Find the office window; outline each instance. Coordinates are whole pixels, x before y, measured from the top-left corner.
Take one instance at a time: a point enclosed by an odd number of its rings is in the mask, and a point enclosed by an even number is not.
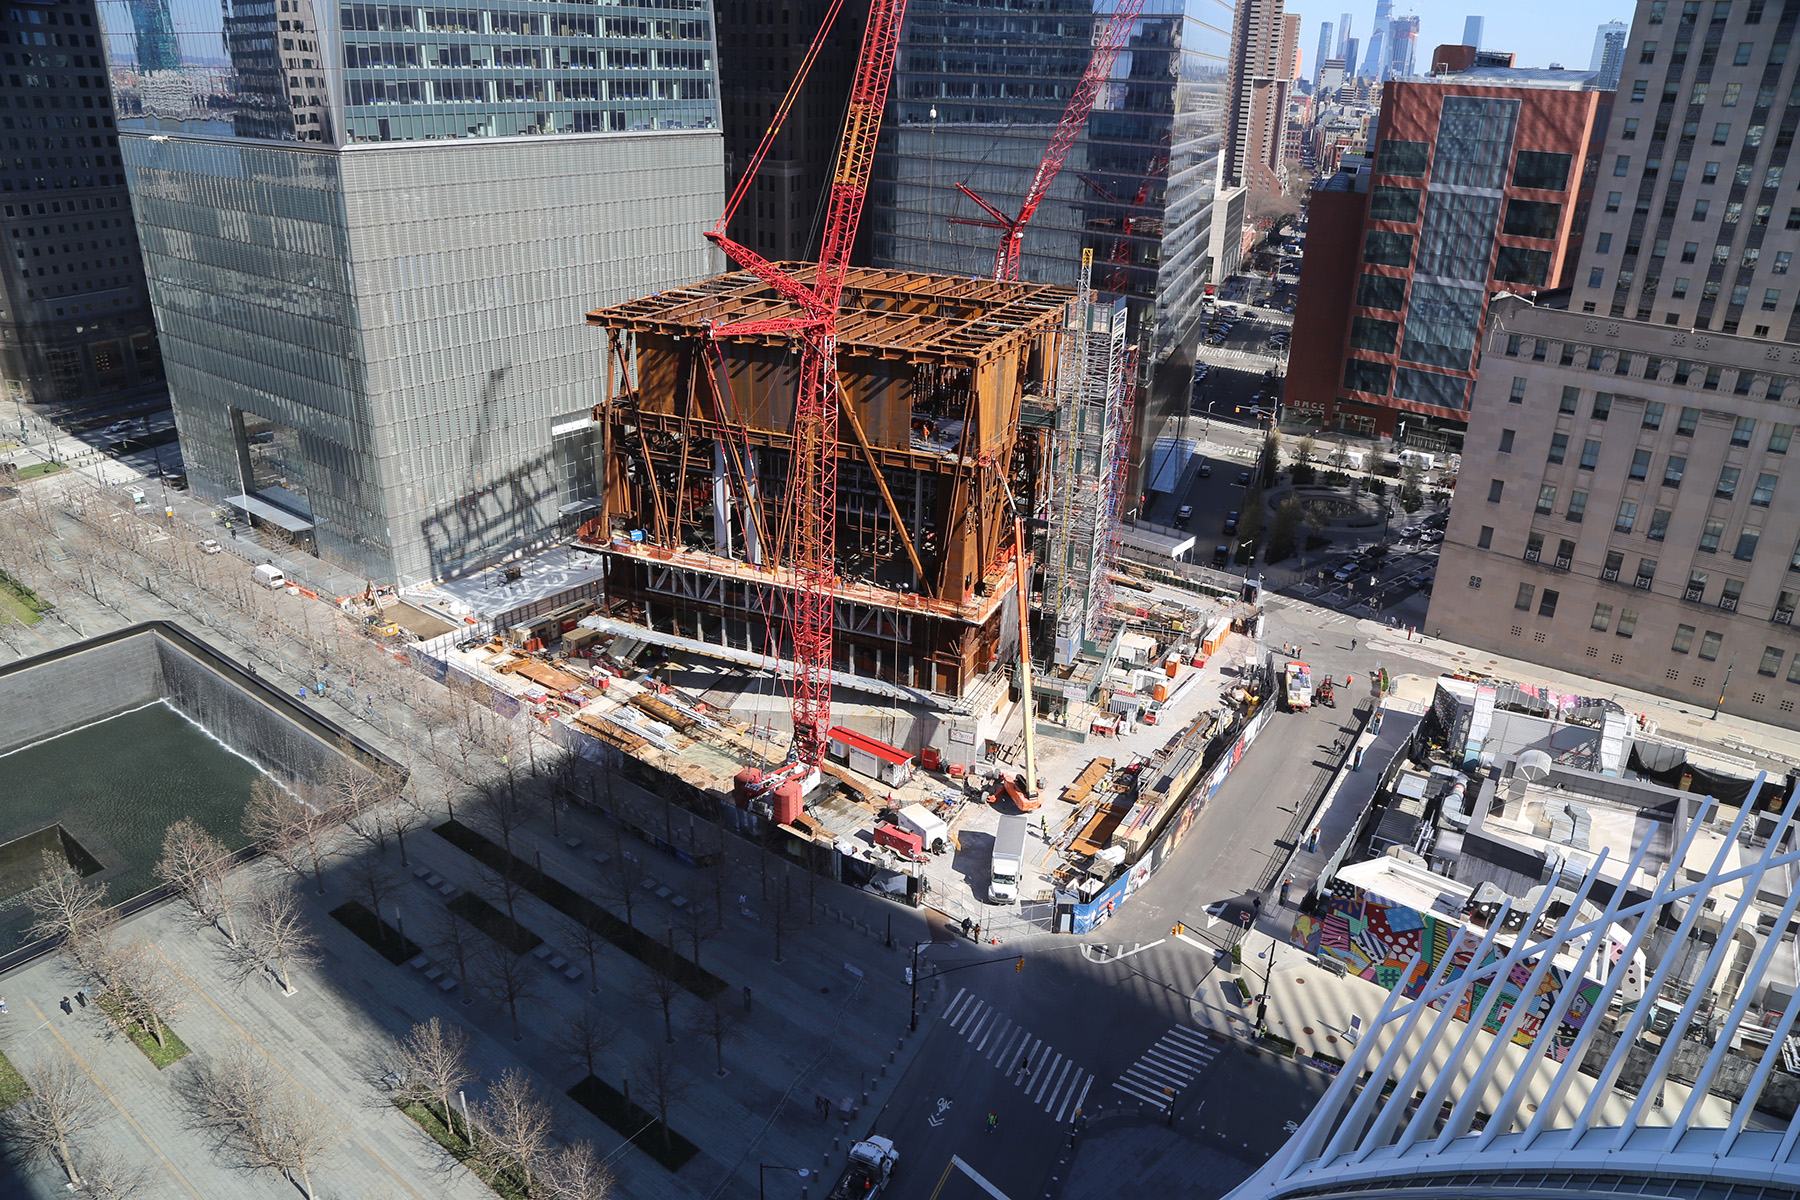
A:
[[[1754,42],[1740,42],[1737,46],[1733,61],[1733,65],[1741,66],[1749,63],[1754,50]]]
[[[1580,392],[1579,388],[1565,386],[1563,389],[1559,409],[1560,413],[1571,414],[1576,412]]]
[[[1529,583],[1520,583],[1515,600],[1515,608],[1522,611],[1530,611],[1535,595],[1535,586]]]
[[[1389,311],[1400,311],[1404,308],[1406,283],[1405,278],[1384,276],[1364,272],[1360,277],[1356,302],[1358,306]]]
[[[1535,511],[1540,514],[1549,514],[1553,512],[1557,493],[1557,485],[1549,484],[1541,484]],[[1490,500],[1497,499],[1497,495],[1491,491]]]
[[[1634,453],[1628,477],[1634,480],[1643,480],[1647,478],[1651,454],[1650,450],[1643,448],[1638,448]]]
[[[1513,377],[1509,398],[1510,403],[1522,403],[1526,388],[1526,379],[1522,377]]]
[[[1602,286],[1604,278],[1604,268],[1598,267],[1592,267],[1590,270],[1587,286],[1591,288],[1597,288]]]
[[[1509,235],[1540,239],[1555,238],[1561,225],[1561,205],[1555,202],[1509,199],[1506,205],[1503,227],[1503,232]]]
[[[1615,177],[1623,177],[1629,175],[1631,159],[1630,155],[1617,155],[1615,161],[1613,173]]]
[[[1510,429],[1502,429],[1498,450],[1499,453],[1512,453],[1515,437],[1515,431]]]
[[[1544,589],[1539,602],[1538,615],[1547,618],[1554,617],[1559,598],[1559,592],[1553,589]]]
[[[1528,534],[1528,538],[1525,557],[1529,561],[1541,561],[1545,538],[1542,533],[1534,531]]]
[[[1716,661],[1722,641],[1722,635],[1714,631],[1709,630],[1703,634],[1698,656],[1702,661]]]
[[[1494,532],[1494,528],[1490,526],[1481,526],[1478,535],[1478,548],[1485,549],[1491,548],[1492,540]]]
[[[1622,193],[1614,191],[1607,193],[1604,211],[1608,213],[1615,213],[1619,211],[1622,198]],[[1796,213],[1800,213],[1800,209],[1795,209]]]
[[[1630,501],[1621,501],[1615,521],[1615,531],[1628,534],[1633,530],[1638,510],[1638,503]]]
[[[1522,342],[1522,335],[1513,334],[1508,336],[1504,353],[1510,357],[1518,356]],[[1523,390],[1518,387],[1523,382],[1515,377],[1515,389]],[[1515,400],[1519,397],[1515,396]]]
[[[1606,603],[1597,603],[1590,624],[1591,629],[1603,632],[1607,631],[1610,627],[1613,614],[1613,605]]]
[[[1750,417],[1738,417],[1735,422],[1730,445],[1737,446],[1748,446],[1753,436],[1755,427],[1755,420]]]
[[[1383,353],[1392,353],[1396,346],[1399,327],[1397,322],[1359,315],[1353,317],[1350,339],[1350,348]]]
[[[1710,206],[1710,200],[1706,199],[1696,199],[1692,213],[1692,219],[1697,220],[1703,220],[1707,217]],[[1685,258],[1684,261],[1692,261]]]
[[[1770,506],[1778,481],[1778,475],[1770,472],[1763,472],[1758,474],[1751,499],[1751,505],[1759,507],[1766,507]]]
[[[1572,163],[1571,155],[1551,152],[1523,150],[1516,154],[1513,185],[1519,188],[1554,191],[1560,191],[1567,186]]]
[[[1671,288],[1671,299],[1682,299],[1687,296],[1690,286],[1690,277],[1676,277]]]
[[[1639,118],[1628,118],[1623,124],[1621,140],[1635,140],[1640,123]]]
[[[1569,434],[1559,432],[1553,434],[1548,456],[1548,462],[1555,464],[1561,464],[1565,462],[1566,452],[1569,440]]]
[[[1724,530],[1724,522],[1720,519],[1707,519],[1703,527],[1703,531],[1698,543],[1698,550],[1710,553],[1716,552],[1721,541]]]
[[[1772,275],[1784,275],[1788,273],[1793,255],[1791,251],[1779,251],[1775,253],[1770,269]]]
[[[1722,376],[1722,368],[1717,366],[1710,366],[1705,373],[1702,386],[1704,390],[1717,390]]]
[[[1576,346],[1566,342],[1562,347],[1558,365],[1565,366],[1569,366],[1573,365]]]
[[[1730,122],[1721,122],[1715,124],[1712,137],[1712,145],[1725,145],[1729,142],[1731,127]]]
[[[1724,499],[1732,499],[1741,474],[1741,468],[1729,467],[1722,467],[1715,488],[1715,498]]]
[[[1719,607],[1728,611],[1736,611],[1739,605],[1743,588],[1743,582],[1739,580],[1728,579],[1724,581],[1719,602]]]
[[[1609,551],[1606,555],[1603,567],[1602,577],[1609,581],[1616,580],[1622,567],[1623,556],[1621,552],[1615,551]]]
[[[1487,500],[1491,503],[1496,503],[1500,501],[1502,496],[1504,485],[1504,481],[1497,479],[1490,480],[1490,487]]]
[[[1583,520],[1588,500],[1588,492],[1580,490],[1571,490],[1568,506],[1565,515],[1566,520],[1579,523]]]
[[[1368,216],[1370,220],[1410,223],[1418,221],[1421,189],[1386,185],[1378,185],[1371,189]]]
[[[1665,465],[1665,470],[1661,486],[1673,488],[1679,488],[1685,473],[1686,457],[1678,455],[1671,455]]]
[[[1758,674],[1770,677],[1776,677],[1785,654],[1782,649],[1772,646],[1766,646],[1758,667]]]
[[[1780,303],[1781,289],[1766,289],[1762,301],[1761,307],[1763,311],[1775,311]]]
[[[1702,184],[1709,185],[1716,182],[1720,166],[1719,162],[1708,162],[1704,164],[1702,179]]]
[[[1790,570],[1800,570],[1800,544],[1797,544],[1794,551],[1791,556],[1789,567]]]
[[[1371,264],[1406,268],[1411,262],[1413,237],[1407,234],[1378,230],[1370,230],[1365,233],[1364,261]]]
[[[1654,64],[1658,45],[1656,40],[1648,40],[1641,43],[1639,64]]]
[[[1343,381],[1344,387],[1349,390],[1384,395],[1388,393],[1391,369],[1385,364],[1351,358],[1346,360]]]
[[[1555,565],[1565,569],[1569,567],[1572,562],[1576,544],[1573,539],[1559,539]]]
[[[1539,339],[1534,339],[1534,344],[1532,356],[1532,361],[1538,362],[1542,362],[1546,360],[1548,342],[1540,337]]]
[[[1639,617],[1638,611],[1630,608],[1621,608],[1615,632],[1616,636],[1629,639],[1634,636]]]
[[[1641,425],[1643,429],[1659,430],[1665,410],[1665,405],[1660,402],[1651,401],[1646,403]]]
[[[1679,436],[1693,436],[1697,428],[1700,410],[1694,407],[1683,406],[1680,411],[1680,415],[1676,431]]]
[[[1612,233],[1602,233],[1597,236],[1596,245],[1596,253],[1601,254],[1609,253],[1611,244],[1612,237]]]
[[[1785,455],[1790,445],[1794,427],[1789,424],[1776,423],[1772,427],[1771,437],[1767,449],[1770,454]]]
[[[1798,653],[1789,660],[1790,665],[1786,678],[1788,683],[1800,683],[1800,653]]]
[[[1650,540],[1660,541],[1665,539],[1668,524],[1671,514],[1670,510],[1659,509],[1654,509],[1646,533],[1646,537]]]
[[[1734,553],[1734,558],[1743,561],[1752,561],[1760,536],[1760,529],[1746,528],[1741,531]]]
[[[1690,652],[1694,636],[1697,631],[1695,626],[1680,624],[1677,628],[1671,647],[1672,652],[1686,654]]]
[[[1378,146],[1377,162],[1383,174],[1422,178],[1426,173],[1430,152],[1430,144],[1426,142],[1391,139],[1381,139]]]
[[[1595,396],[1591,416],[1593,420],[1604,421],[1609,419],[1613,398],[1612,393],[1598,392]],[[1594,360],[1597,350],[1590,350],[1590,363]]]
[[[1594,470],[1597,466],[1601,443],[1596,439],[1585,439],[1578,464],[1580,470]]]
[[[1649,558],[1640,558],[1637,565],[1636,576],[1636,586],[1648,590],[1654,581],[1657,564],[1657,560]]]

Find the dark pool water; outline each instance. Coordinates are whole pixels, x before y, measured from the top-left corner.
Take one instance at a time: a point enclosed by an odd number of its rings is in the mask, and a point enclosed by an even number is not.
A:
[[[248,842],[242,832],[242,814],[259,769],[164,703],[156,703],[0,757],[0,840],[13,839],[58,822],[107,868],[108,901],[116,903],[154,887],[153,869],[168,824],[190,815],[234,850]],[[0,921],[0,953],[19,944],[25,920],[15,911]]]

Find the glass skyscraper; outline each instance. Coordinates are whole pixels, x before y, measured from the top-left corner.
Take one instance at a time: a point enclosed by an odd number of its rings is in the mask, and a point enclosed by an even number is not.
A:
[[[583,323],[588,309],[708,275],[719,263],[699,235],[723,205],[715,40],[707,0],[656,0],[655,6],[485,1],[475,9],[279,0],[101,0],[124,159],[190,478],[197,493],[233,506],[270,532],[371,579],[409,583],[444,575],[555,532],[598,494],[589,410],[601,391],[607,348]]]
[[[1139,414],[1137,452],[1187,400],[1191,387],[1192,332],[1207,285],[1236,264],[1236,247],[1215,246],[1214,213],[1229,92],[1233,9],[1219,0],[1148,0],[1067,162],[1023,237],[1021,279],[1072,287],[1084,249],[1093,249],[1095,290],[1126,297],[1141,379],[1150,381],[1148,411]],[[960,182],[1009,215],[1017,210],[1093,49],[1095,38],[1115,7],[1111,0],[1052,0],[1028,11],[999,0],[913,0],[907,13],[867,220],[873,261],[877,266],[985,276],[991,274],[1000,231],[950,221],[986,218],[956,187]]]

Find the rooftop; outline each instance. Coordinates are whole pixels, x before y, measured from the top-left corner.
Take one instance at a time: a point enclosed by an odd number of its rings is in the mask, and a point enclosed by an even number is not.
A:
[[[1604,90],[1597,85],[1598,71],[1538,68],[1509,68],[1476,66],[1468,69],[1436,76],[1410,77],[1404,81],[1411,83],[1433,83],[1442,85],[1529,88],[1576,91],[1589,90]]]
[[[855,267],[848,271],[840,303],[838,333],[839,352],[852,356],[898,357],[970,368],[1010,352],[1044,332],[1061,327],[1071,291],[1053,286]],[[588,313],[589,325],[682,337],[702,337],[712,322],[735,323],[797,315],[797,309],[750,272],[740,271]],[[788,261],[776,265],[799,283],[811,285],[816,264]],[[782,335],[768,335],[770,342],[786,342]]]

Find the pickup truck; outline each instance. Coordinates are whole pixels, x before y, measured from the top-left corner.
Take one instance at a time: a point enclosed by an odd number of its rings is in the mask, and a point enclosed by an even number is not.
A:
[[[873,1200],[883,1191],[899,1158],[891,1138],[872,1136],[854,1144],[849,1151],[849,1160],[843,1173],[829,1194],[829,1200]]]

